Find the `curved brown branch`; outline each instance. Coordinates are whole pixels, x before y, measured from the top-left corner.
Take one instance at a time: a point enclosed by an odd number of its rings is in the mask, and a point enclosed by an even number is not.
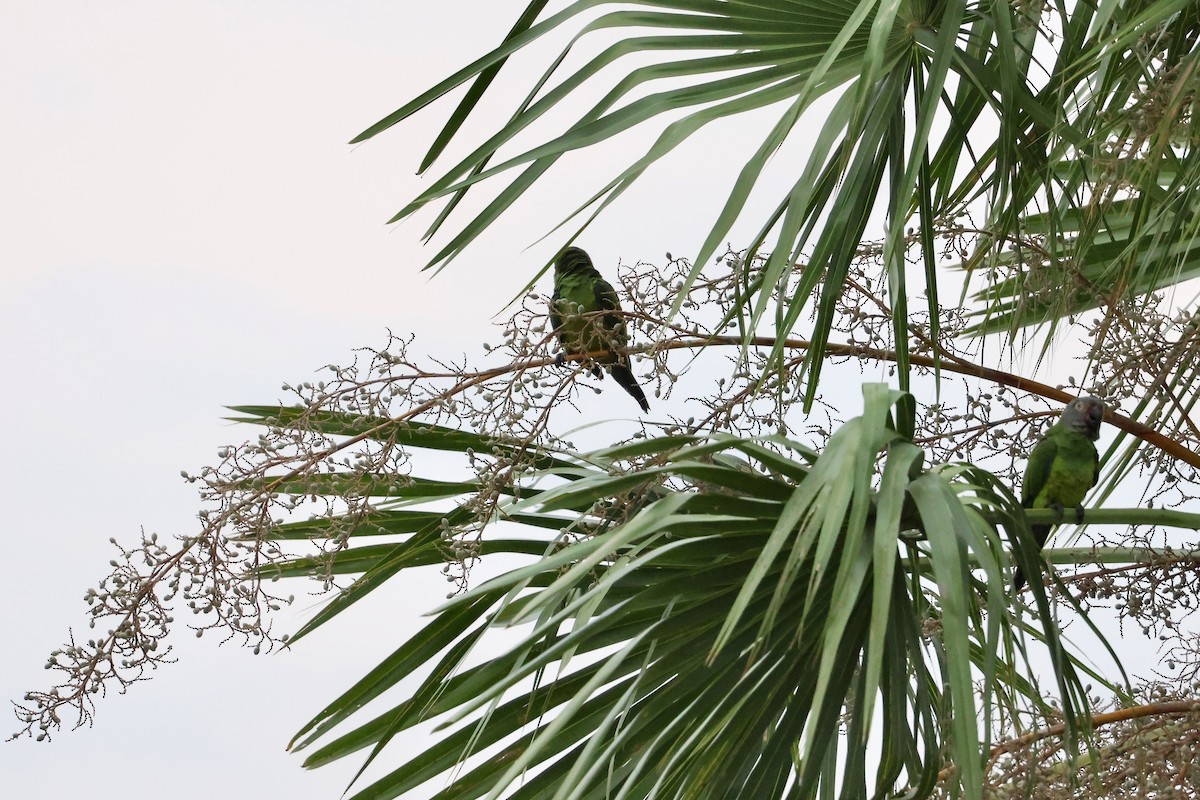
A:
[[[1091,725],[1093,729],[1108,725],[1140,718],[1163,716],[1172,716],[1200,712],[1200,700],[1175,700],[1141,705],[1093,715],[1091,719]],[[1066,723],[1059,723],[1048,727],[1030,732],[998,744],[992,748],[989,760],[991,761],[1005,753],[1014,751],[1040,740],[1061,735],[1066,731]]]
[[[1044,383],[1007,372],[973,363],[946,351],[935,343],[930,343],[937,354],[937,358],[915,354],[909,355],[909,362],[918,366],[972,376],[1059,401],[1065,404],[1074,399],[1074,395]],[[1178,442],[1128,417],[1107,408],[1105,414],[1106,422],[1148,443],[1174,458],[1200,469],[1200,455],[1188,449]],[[778,341],[776,337],[756,336],[749,339],[733,336],[712,336],[675,340],[654,345],[631,348],[629,352],[640,352],[711,346],[739,346],[774,347]],[[896,351],[864,346],[830,343],[825,345],[825,356],[844,357],[864,357],[884,361],[897,362]],[[812,342],[798,338],[787,338],[783,340],[784,347],[808,350]],[[602,351],[586,357],[605,355]]]
[[[1140,718],[1181,715],[1200,712],[1200,700],[1175,700],[1141,705],[1092,715],[1090,725],[1092,729]],[[1066,723],[1058,723],[996,744],[989,752],[989,767],[1000,756],[1023,748],[1035,742],[1061,735],[1066,732]],[[939,771],[938,782],[940,783],[952,777],[957,771],[957,766],[952,764]]]

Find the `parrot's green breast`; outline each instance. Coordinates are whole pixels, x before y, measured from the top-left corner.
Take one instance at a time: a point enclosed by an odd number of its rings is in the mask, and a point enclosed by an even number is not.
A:
[[[1083,434],[1056,426],[1050,430],[1031,456],[1025,489],[1035,491],[1031,499],[1026,493],[1026,505],[1035,509],[1055,506],[1072,507],[1080,505],[1087,493],[1096,484],[1098,459],[1098,453],[1093,442]]]

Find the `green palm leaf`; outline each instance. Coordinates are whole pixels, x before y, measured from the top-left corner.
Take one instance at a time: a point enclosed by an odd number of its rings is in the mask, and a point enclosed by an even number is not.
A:
[[[569,478],[557,464],[527,477],[541,492],[519,492],[498,511],[520,538],[486,538],[487,554],[524,555],[525,562],[447,602],[423,629],[312,719],[293,740],[311,768],[368,749],[370,764],[397,734],[427,720],[438,723],[438,739],[353,796],[358,799],[394,797],[454,771],[459,774],[437,797],[697,797],[819,795],[839,786],[857,796],[875,787],[927,797],[949,763],[968,797],[980,797],[980,754],[995,715],[1048,709],[1028,666],[1014,659],[1039,641],[1056,666],[1061,713],[1076,737],[1086,705],[1074,658],[1063,648],[1048,609],[1035,629],[1004,601],[1006,546],[995,519],[1016,539],[1027,522],[1013,495],[983,472],[962,466],[922,471],[922,453],[897,430],[911,429],[908,398],[883,386],[868,386],[862,415],[840,428],[819,455],[781,437],[751,442],[728,436],[637,443],[577,457],[560,453],[558,462],[575,462]],[[308,626],[336,617],[353,598],[407,569],[432,566],[431,531],[400,515],[397,544],[354,547],[335,555],[334,568],[364,567],[363,576]],[[417,673],[423,676],[414,692],[363,722],[355,719],[365,706]],[[627,453],[667,455],[658,466],[624,474],[613,467]],[[467,660],[503,629],[520,635],[482,663]],[[450,527],[473,524],[464,504],[443,515]],[[295,560],[288,574],[319,568],[317,562]],[[305,537],[320,537],[321,527],[297,522]],[[564,542],[557,532],[567,526],[586,534]],[[1026,541],[1017,558],[1037,557]],[[880,754],[869,771],[866,750]],[[839,750],[839,724],[847,737]]]

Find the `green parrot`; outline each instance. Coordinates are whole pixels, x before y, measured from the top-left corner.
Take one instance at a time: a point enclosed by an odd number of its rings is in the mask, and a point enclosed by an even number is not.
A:
[[[556,259],[554,273],[554,289],[550,306],[550,321],[566,354],[572,355],[608,349],[608,355],[599,358],[616,382],[637,401],[644,413],[649,411],[649,405],[631,370],[628,355],[623,352],[629,342],[624,317],[618,313],[589,315],[589,312],[621,310],[616,292],[594,267],[586,252],[576,247],[569,247]],[[599,378],[603,374],[599,366],[593,362],[590,366],[593,375]]]
[[[1104,415],[1104,404],[1098,397],[1080,396],[1067,405],[1058,421],[1047,430],[1031,452],[1022,484],[1022,505],[1026,508],[1053,508],[1062,512],[1065,507],[1075,507],[1082,519],[1082,502],[1086,494],[1097,483],[1099,472],[1099,455],[1094,443],[1099,437],[1101,423]],[[1034,525],[1032,531],[1039,547],[1044,546],[1053,525]],[[1014,588],[1019,591],[1027,581],[1018,567],[1014,580]]]

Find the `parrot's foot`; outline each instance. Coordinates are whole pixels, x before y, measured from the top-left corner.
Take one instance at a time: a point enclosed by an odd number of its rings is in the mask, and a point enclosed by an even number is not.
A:
[[[1063,505],[1059,503],[1053,503],[1048,506],[1048,508],[1053,510],[1057,513],[1060,524],[1065,518],[1065,509]]]
[[[1076,506],[1076,524],[1082,524],[1084,520],[1084,516],[1085,510],[1082,504]]]
[[[565,364],[565,353],[560,351],[556,356],[553,364],[557,367],[563,367]]]

